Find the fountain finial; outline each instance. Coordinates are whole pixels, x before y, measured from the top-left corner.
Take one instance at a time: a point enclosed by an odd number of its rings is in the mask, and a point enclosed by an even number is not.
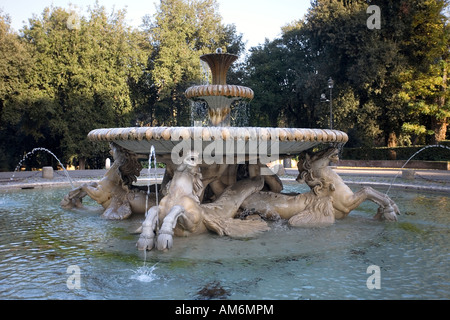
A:
[[[229,69],[232,64],[238,57],[237,55],[227,53],[223,53],[221,48],[217,48],[216,53],[206,54],[201,56],[200,59],[206,62],[210,68],[212,75],[212,85],[226,85],[226,79],[227,73]]]

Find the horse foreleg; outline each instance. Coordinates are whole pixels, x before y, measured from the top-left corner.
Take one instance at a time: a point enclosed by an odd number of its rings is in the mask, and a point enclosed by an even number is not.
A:
[[[370,188],[374,196],[383,199],[384,202],[382,206],[380,206],[374,218],[378,219],[382,219],[383,218],[389,221],[397,221],[397,215],[400,215],[400,211],[398,207],[394,201],[388,196],[374,189]]]
[[[83,186],[76,188],[72,190],[66,195],[64,197],[60,204],[61,207],[67,209],[75,208],[79,208],[83,207],[82,200],[82,198],[86,196],[87,194],[85,190],[84,192]]]
[[[139,250],[149,250],[153,249],[155,243],[154,239],[156,235],[156,229],[159,211],[159,206],[154,206],[148,210],[147,216],[142,225],[142,231],[139,239],[136,245]]]
[[[96,183],[90,183],[88,184],[84,184],[82,187],[89,197],[96,201],[98,204],[102,205],[105,209],[108,207],[112,197],[113,189],[108,185],[106,186],[102,184]]]
[[[182,206],[177,205],[177,206],[172,207],[170,211],[164,219],[160,230],[159,231],[158,240],[157,238],[156,249],[161,250],[170,249],[173,245],[173,234],[174,234],[173,230],[176,226],[178,217],[183,214],[185,210]]]
[[[356,209],[360,204],[366,200],[369,200],[379,205],[378,211],[374,218],[378,218],[379,219],[384,218],[390,221],[397,221],[397,214],[401,214],[397,206],[388,196],[381,193],[370,187],[363,187],[362,189],[355,193],[340,205],[342,206],[336,205],[337,210],[347,214],[354,209]]]

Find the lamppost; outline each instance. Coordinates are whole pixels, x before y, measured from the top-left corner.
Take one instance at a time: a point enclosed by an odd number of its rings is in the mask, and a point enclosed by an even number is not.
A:
[[[333,127],[333,122],[332,103],[332,90],[334,86],[334,82],[331,77],[330,77],[328,81],[328,87],[330,91],[330,99],[328,99],[326,98],[326,94],[324,93],[321,94],[321,102],[329,102],[330,106],[330,129],[334,128]]]
[[[334,82],[331,77],[330,77],[328,81],[328,87],[330,90],[330,97],[329,102],[330,100],[330,129],[333,129],[333,121],[332,104],[332,90],[334,86]]]

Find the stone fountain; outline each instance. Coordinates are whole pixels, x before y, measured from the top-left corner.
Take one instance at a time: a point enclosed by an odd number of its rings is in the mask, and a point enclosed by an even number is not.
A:
[[[237,56],[219,51],[199,57],[208,64],[212,74],[212,84],[189,87],[185,93],[189,100],[207,102],[210,127],[140,127],[97,129],[90,132],[88,138],[92,141],[110,143],[115,162],[100,181],[86,184],[72,190],[64,198],[61,204],[64,208],[82,207],[82,198],[88,195],[104,207],[103,217],[111,219],[124,219],[133,214],[145,214],[137,246],[141,250],[150,250],[155,247],[161,251],[173,246],[173,237],[209,232],[232,237],[251,237],[269,229],[268,220],[285,219],[294,227],[324,226],[345,217],[365,200],[370,200],[380,205],[375,217],[395,221],[399,212],[395,203],[387,196],[371,188],[363,188],[355,194],[330,167],[329,162],[338,162],[338,150],[349,140],[346,133],[336,130],[292,128],[230,127],[230,113],[234,101],[249,102],[255,95],[250,88],[225,83],[227,71]],[[279,177],[266,165],[270,162],[300,154],[298,182],[307,184],[311,188],[310,192],[298,194],[282,194],[283,184]],[[142,168],[139,159],[148,158],[149,152],[154,147],[157,161],[165,164],[166,168],[162,182],[151,195],[141,187],[134,185]],[[311,153],[312,148],[322,146],[322,151]],[[159,202],[155,194],[163,196]]]

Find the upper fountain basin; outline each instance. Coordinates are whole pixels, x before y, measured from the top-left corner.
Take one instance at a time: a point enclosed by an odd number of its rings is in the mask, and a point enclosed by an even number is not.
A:
[[[189,99],[195,100],[200,98],[201,99],[204,97],[215,96],[226,97],[231,99],[236,98],[240,98],[246,100],[252,100],[254,96],[253,90],[247,87],[235,85],[201,85],[197,86],[189,87],[185,92],[185,96]]]

